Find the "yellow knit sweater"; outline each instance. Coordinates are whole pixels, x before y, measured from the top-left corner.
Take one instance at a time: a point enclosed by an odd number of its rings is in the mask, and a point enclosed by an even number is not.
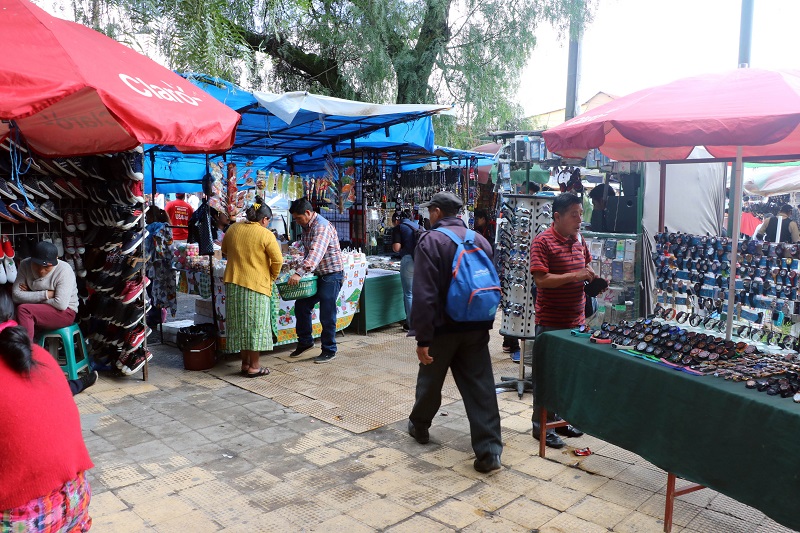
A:
[[[283,257],[278,243],[273,233],[256,222],[237,222],[229,227],[222,241],[222,253],[227,257],[227,265],[224,277],[224,283],[232,283],[266,295],[271,295],[273,284],[280,272],[283,261]]]

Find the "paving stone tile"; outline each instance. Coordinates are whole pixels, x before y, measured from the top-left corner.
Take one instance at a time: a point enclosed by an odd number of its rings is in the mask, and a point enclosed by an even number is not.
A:
[[[485,477],[484,481],[487,485],[504,489],[511,487],[515,487],[515,491],[519,491],[520,494],[526,494],[538,487],[542,481],[527,475],[507,469],[502,469],[491,476]]]
[[[297,432],[289,428],[282,426],[273,424],[271,427],[250,432],[251,435],[263,444],[270,444],[283,442],[300,436]]]
[[[530,530],[538,529],[544,524],[556,517],[559,513],[556,510],[523,496],[518,498],[496,512],[494,514]]]
[[[174,492],[171,488],[165,485],[158,479],[150,479],[112,491],[113,493],[130,507],[134,508],[139,504],[158,499]]]
[[[312,526],[310,530],[328,533],[372,533],[375,529],[347,515],[339,515],[325,521],[318,525]]]
[[[606,528],[611,529],[631,513],[631,509],[591,496],[587,496],[568,509],[568,512],[573,515]]]
[[[501,418],[501,427],[503,432],[509,430],[522,433],[531,431],[532,423],[529,414],[528,416],[518,415],[512,415]]]
[[[327,465],[348,457],[347,453],[332,447],[320,446],[303,454],[304,458],[308,461],[319,466]]]
[[[215,479],[178,492],[179,497],[193,505],[198,509],[202,509],[210,512],[223,503],[238,498],[242,498],[243,494],[229,483]]]
[[[294,503],[276,509],[275,511],[294,524],[298,528],[308,528],[319,524],[340,514],[340,511],[321,504],[316,501],[307,501],[300,503]]]
[[[527,528],[496,515],[490,515],[482,518],[462,530],[464,533],[529,533],[534,530]]]
[[[141,482],[150,476],[142,468],[137,465],[111,465],[107,467],[96,467],[94,473],[95,477],[103,483],[107,487],[111,489],[115,489]]]
[[[183,468],[192,464],[187,458],[178,454],[170,449],[170,452],[162,456],[150,459],[141,463],[141,465],[147,472],[153,476],[157,476]]]
[[[674,501],[673,510],[673,525],[685,527],[701,512],[702,508],[692,504],[682,501],[679,498]],[[665,495],[654,494],[636,509],[640,512],[659,519],[663,519],[665,510],[665,503],[666,499]],[[762,513],[761,518],[764,518]]]
[[[512,491],[479,483],[456,496],[456,498],[467,503],[480,510],[491,513],[506,505],[518,497],[518,494]]]
[[[348,484],[338,486],[319,492],[317,496],[320,502],[324,502],[341,511],[346,511],[357,507],[366,505],[375,500],[380,499],[379,495],[372,493],[357,486]],[[398,489],[393,495],[404,493],[407,490],[412,490],[412,487]]]
[[[251,532],[260,531],[289,531],[294,528],[284,529],[265,529],[262,521],[262,517],[265,513],[262,508],[254,504],[244,496],[237,496],[237,497],[216,503],[211,508],[203,508],[204,512],[216,523],[226,530],[232,528],[242,528],[247,531]],[[286,526],[289,527],[288,521]]]
[[[501,457],[502,463],[507,466],[515,466],[526,461],[533,456],[531,451],[523,451],[509,447],[504,447]]]
[[[619,447],[610,444],[595,453],[603,456],[621,461],[632,465],[642,461],[641,457],[634,453]]]
[[[461,529],[476,521],[484,516],[483,510],[477,509],[468,503],[454,499],[448,499],[448,500],[425,511],[424,514],[457,530]]]
[[[516,465],[513,469],[543,480],[549,480],[562,473],[565,472],[565,467],[559,463],[538,457],[539,456],[533,456]],[[570,473],[571,469],[566,471]]]
[[[751,533],[758,528],[758,524],[740,519],[736,517],[727,515],[711,510],[702,510],[696,517],[687,524],[687,528],[696,531],[706,533],[721,531],[725,531],[725,533]]]
[[[553,477],[551,481],[559,485],[585,493],[590,493],[609,481],[609,478],[585,472],[574,468],[564,469],[561,473]]]
[[[414,484],[409,484],[387,494],[387,498],[392,501],[410,509],[417,513],[419,513],[431,507],[440,503],[442,499],[440,492],[436,489],[422,485]]]
[[[385,470],[381,470],[360,478],[356,482],[357,485],[370,492],[382,495],[386,495],[400,489],[405,486],[411,483],[411,480],[406,479],[395,473]]]
[[[604,476],[609,478],[613,478],[630,466],[628,463],[596,454],[585,457],[581,460],[578,467],[583,470],[595,474]]]
[[[653,495],[653,492],[614,479],[596,489],[592,494],[594,496],[632,510],[637,508]]]
[[[332,443],[330,446],[352,455],[356,455],[379,446],[377,444],[365,438],[355,436],[351,436],[348,438]]]
[[[280,482],[281,479],[269,473],[262,468],[257,467],[248,472],[231,479],[230,482],[233,486],[246,493],[258,492],[262,489],[268,489]]]
[[[100,494],[92,494],[90,506],[90,514],[93,519],[127,510],[129,507],[112,492],[108,491]]]
[[[477,483],[476,479],[471,479],[449,470],[445,470],[420,478],[419,482],[427,486],[438,489],[444,497],[453,496],[468,489]]]
[[[624,482],[644,489],[652,492],[656,492],[666,486],[667,478],[667,474],[662,471],[657,471],[638,465],[632,465],[615,477],[616,480]]]
[[[766,518],[762,523],[755,531],[754,533],[796,533],[789,528],[782,525],[768,518]]]
[[[754,523],[760,524],[766,519],[766,515],[759,511],[723,494],[717,494],[708,507],[709,509]]]
[[[443,467],[448,468],[471,457],[475,456],[472,454],[456,450],[446,446],[442,446],[425,453],[420,454],[419,457],[424,460],[433,464]]]
[[[175,494],[171,494],[162,496],[156,499],[145,502],[138,503],[133,509],[136,514],[143,519],[148,526],[154,526],[172,519],[186,515],[195,510],[195,506]]]
[[[585,497],[586,493],[558,485],[554,482],[542,481],[530,491],[525,493],[529,498],[560,511],[564,511]]]
[[[388,466],[408,459],[410,455],[392,448],[384,447],[380,447],[371,449],[359,455],[359,460],[367,464],[380,467]]]
[[[662,533],[664,527],[663,520],[637,512],[633,512],[615,526],[614,531],[621,533]],[[729,533],[726,530],[717,530],[721,532]],[[673,532],[679,528],[674,526]]]
[[[414,514],[412,510],[386,499],[378,499],[370,502],[366,505],[348,510],[347,514],[359,521],[375,528],[386,528],[403,520]]]
[[[172,472],[159,477],[159,480],[166,486],[175,491],[180,491],[203,483],[214,479],[214,476],[207,470],[200,467],[193,466]]]
[[[205,445],[211,444],[210,440],[199,433],[191,430],[187,432],[179,432],[179,434],[170,434],[160,437],[159,437],[161,441],[172,449],[180,453],[195,448]]]
[[[454,532],[455,530],[422,515],[415,515],[385,530],[388,533],[418,533],[422,532],[429,533],[447,533]]]
[[[92,514],[92,530],[100,532],[106,531],[117,533],[139,533],[147,529],[144,521],[136,514],[131,510],[118,512],[96,517]]]
[[[222,423],[213,425],[195,430],[200,434],[207,438],[211,442],[224,440],[243,435],[247,432],[230,422],[224,422]]]
[[[220,526],[216,523],[206,514],[202,511],[196,510],[175,518],[170,519],[155,525],[155,530],[160,533],[184,533],[187,531],[192,531],[208,533],[212,533],[221,530]]]
[[[560,513],[560,514],[542,526],[539,530],[540,533],[559,533],[570,532],[593,533],[607,533],[607,528],[598,525],[580,518],[569,513]]]

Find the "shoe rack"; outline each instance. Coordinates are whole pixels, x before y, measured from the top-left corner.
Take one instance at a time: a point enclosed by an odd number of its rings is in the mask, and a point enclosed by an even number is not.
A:
[[[0,181],[0,232],[17,245],[14,259],[17,263],[29,255],[27,250],[40,240],[50,240],[58,249],[60,259],[68,263],[76,273],[80,304],[77,318],[96,368],[130,376],[143,370],[143,378],[147,380],[148,362],[152,356],[146,346],[147,327],[145,321],[148,303],[144,270],[146,260],[143,241],[146,236],[142,174],[143,156],[141,148],[123,153],[72,158],[46,159],[30,154],[23,146],[7,141],[0,145],[0,172],[7,171],[7,179]]]
[[[535,337],[535,304],[532,292],[534,284],[533,277],[530,271],[530,249],[533,238],[552,224],[552,204],[554,197],[542,195],[505,195],[500,210],[500,217],[498,221],[496,259],[498,273],[501,283],[502,298],[500,306],[503,313],[500,331],[501,334],[523,339]]]

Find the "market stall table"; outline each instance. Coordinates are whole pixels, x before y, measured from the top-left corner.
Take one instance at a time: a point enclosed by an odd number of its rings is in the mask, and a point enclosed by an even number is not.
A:
[[[370,269],[364,282],[364,286],[359,305],[358,319],[357,323],[359,331],[364,333],[383,326],[402,321],[406,319],[400,275],[397,271],[378,269]]]
[[[542,334],[535,340],[534,353],[536,396],[541,405],[590,434],[635,453],[667,472],[706,486],[762,511],[771,518],[793,529],[800,529],[800,515],[795,506],[800,489],[800,458],[797,452],[797,438],[800,433],[800,405],[790,400],[747,389],[744,384],[709,376],[694,376],[618,352],[609,346],[591,344],[588,339],[572,336],[567,330]],[[668,512],[672,503],[667,499]]]

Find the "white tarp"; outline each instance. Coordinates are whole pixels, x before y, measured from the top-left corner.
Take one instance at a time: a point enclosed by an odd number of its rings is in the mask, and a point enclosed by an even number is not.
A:
[[[667,164],[665,211],[665,225],[670,232],[683,232],[701,235],[720,235],[723,220],[725,201],[724,163]],[[658,231],[660,179],[660,163],[645,163],[645,190],[643,223],[652,238]],[[696,148],[688,159],[709,158],[710,154],[702,148]]]
[[[800,165],[794,164],[789,165],[767,165],[755,167],[750,167],[746,166],[744,169],[744,181],[743,186],[746,191],[751,194],[763,196],[768,196],[795,193],[800,191]]]
[[[253,95],[262,106],[290,126],[300,111],[332,116],[360,116],[367,117],[385,115],[409,113],[421,113],[452,110],[453,105],[401,104],[379,104],[355,101],[314,94],[303,91],[297,91],[278,94],[258,91],[254,91]]]

